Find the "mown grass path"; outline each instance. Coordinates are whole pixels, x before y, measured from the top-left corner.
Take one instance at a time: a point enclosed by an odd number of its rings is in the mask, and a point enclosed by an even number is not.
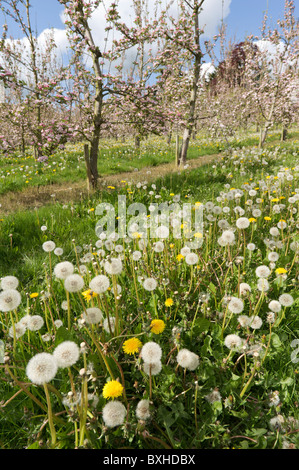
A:
[[[7,215],[19,210],[21,211],[31,209],[38,208],[56,201],[63,203],[80,200],[90,194],[87,187],[87,180],[81,181],[41,186],[29,187],[22,191],[14,192],[12,191],[0,196],[0,214]],[[162,164],[157,166],[145,167],[138,171],[126,172],[113,175],[105,175],[99,179],[99,190],[106,189],[108,185],[116,186],[120,185],[122,181],[138,183],[136,182],[150,181],[154,180],[166,174],[177,173],[190,169],[194,169],[220,159],[223,154],[217,154],[213,155],[202,156],[188,160],[186,168],[179,168],[173,163]]]

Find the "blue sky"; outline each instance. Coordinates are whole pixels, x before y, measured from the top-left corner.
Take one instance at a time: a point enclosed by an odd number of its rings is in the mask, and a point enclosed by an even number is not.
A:
[[[206,9],[203,17],[208,26],[206,30],[212,36],[216,33],[222,17],[222,10],[224,13],[224,21],[227,26],[227,41],[234,43],[240,42],[249,34],[253,34],[259,36],[264,14],[268,6],[269,25],[275,27],[278,19],[283,17],[285,0],[205,0]],[[32,9],[31,11],[32,25],[39,35],[46,29],[53,27],[59,29],[59,33],[55,38],[59,43],[62,58],[66,50],[67,44],[63,31],[64,25],[61,19],[61,14],[65,8],[56,0],[31,0]],[[98,10],[97,14],[93,18],[92,29],[93,29],[96,41],[100,48],[104,47],[104,28],[100,27],[103,22],[103,11]],[[123,17],[130,22],[130,6],[132,2],[129,0],[119,0],[119,3]],[[21,33],[11,21],[9,23],[9,36],[11,35],[16,39],[22,37]],[[216,57],[216,61],[221,59],[218,44],[215,49]],[[295,5],[297,2],[296,13],[298,17],[298,4],[299,0],[295,0]],[[0,12],[0,21],[4,22],[3,16]],[[102,0],[106,5],[110,0]],[[206,56],[204,61],[209,62],[209,58]],[[154,0],[148,0],[153,3]]]
[[[272,24],[275,25],[277,19],[283,15],[284,7],[284,0],[231,0],[229,8],[230,12],[225,19],[228,29],[228,37],[238,40],[242,40],[247,33],[259,34],[264,12],[268,4],[269,14],[272,18]],[[63,6],[59,4],[58,0],[31,0],[32,10],[32,25],[37,27],[38,33],[41,33],[44,29],[53,27],[58,28],[63,28],[63,24],[60,18],[60,14],[63,10]],[[14,36],[16,33],[15,28],[12,29]],[[206,0],[207,5],[211,0]]]

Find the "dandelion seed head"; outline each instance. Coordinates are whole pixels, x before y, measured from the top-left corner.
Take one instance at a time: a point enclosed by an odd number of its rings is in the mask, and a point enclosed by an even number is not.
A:
[[[224,343],[227,348],[231,349],[238,350],[242,347],[243,343],[243,341],[238,335],[234,334],[230,334],[225,337]]]
[[[152,291],[156,289],[157,285],[158,285],[156,280],[153,278],[146,278],[143,282],[143,287],[148,291]]]
[[[109,278],[105,275],[99,275],[95,277],[90,281],[89,286],[92,291],[98,294],[102,294],[102,293],[106,292],[110,285],[110,283]]]
[[[158,362],[154,362],[148,363],[150,362],[144,362],[143,367],[144,372],[148,375],[152,374],[150,375],[154,376],[157,375],[161,372],[162,368],[162,364],[161,361],[156,361]]]
[[[5,289],[7,290],[3,290],[0,294],[0,311],[5,312],[11,311],[14,310],[20,305],[21,301],[21,294],[15,289]]]
[[[58,263],[54,268],[54,275],[59,279],[65,279],[70,275],[72,275],[74,271],[74,267],[72,263],[67,261],[65,261]]]
[[[2,290],[15,289],[17,289],[19,282],[18,278],[14,276],[5,276],[1,281],[1,286]]]
[[[58,369],[58,365],[56,359],[52,354],[46,353],[38,353],[30,359],[27,365],[26,370],[26,374],[30,381],[37,385],[42,385],[45,383],[49,383],[56,375]]]
[[[275,300],[273,300],[269,302],[268,306],[271,311],[275,313],[276,313],[280,312],[281,308],[282,307],[280,302]]]
[[[86,313],[85,310],[83,314],[83,319],[89,324],[97,324],[101,322],[103,318],[103,314],[101,310],[97,307],[90,307],[86,309]]]
[[[143,399],[139,401],[136,407],[136,412],[135,410],[136,415],[139,420],[145,420],[150,418],[150,412],[149,410],[150,404],[149,400]]]
[[[144,362],[151,363],[159,362],[161,360],[162,354],[162,350],[159,344],[158,344],[154,342],[148,342],[143,345],[143,346],[141,350],[141,358],[142,358]]]
[[[73,293],[78,292],[82,289],[84,285],[84,281],[82,277],[78,274],[71,274],[65,279],[64,284],[65,289],[69,292]]]
[[[240,299],[236,297],[232,297],[228,304],[228,309],[233,313],[237,314],[242,312],[244,308],[244,302]]]
[[[43,327],[44,323],[44,319],[39,315],[31,315],[29,319],[27,324],[27,328],[31,331],[37,331],[41,329]]]
[[[198,367],[199,363],[199,356],[185,348],[179,351],[177,355],[177,361],[180,366],[187,369],[192,371],[196,369]]]
[[[119,401],[115,400],[106,404],[103,408],[102,412],[103,420],[105,424],[108,428],[111,428],[122,425],[126,416],[127,412],[125,406]]]
[[[56,245],[54,242],[49,240],[49,241],[44,242],[42,246],[43,250],[46,252],[51,252],[55,249]]]
[[[80,350],[78,346],[75,342],[71,341],[65,341],[61,343],[54,349],[53,355],[57,362],[58,367],[61,368],[69,367],[73,365],[78,361],[80,354]]]
[[[281,305],[285,307],[289,307],[290,306],[294,303],[294,299],[293,298],[290,294],[285,293],[281,295],[280,296],[278,300]]]

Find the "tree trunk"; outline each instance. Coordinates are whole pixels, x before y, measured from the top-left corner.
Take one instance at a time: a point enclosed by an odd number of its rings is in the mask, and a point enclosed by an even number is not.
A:
[[[281,141],[285,141],[287,137],[287,128],[285,127],[282,128],[281,137]]]
[[[193,10],[194,18],[194,37],[196,48],[194,52],[194,58],[193,75],[192,86],[189,105],[189,114],[187,123],[183,133],[183,138],[182,145],[180,151],[180,166],[185,165],[187,158],[187,154],[189,145],[193,130],[194,130],[196,105],[198,89],[198,84],[200,76],[200,71],[202,54],[200,48],[199,16],[199,12],[203,1],[200,2],[200,4],[194,1],[194,6]]]

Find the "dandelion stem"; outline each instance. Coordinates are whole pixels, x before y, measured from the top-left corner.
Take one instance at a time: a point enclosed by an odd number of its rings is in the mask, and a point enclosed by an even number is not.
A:
[[[54,447],[55,447],[56,441],[56,433],[54,425],[53,420],[52,410],[50,397],[47,384],[45,382],[44,385],[44,389],[46,397],[48,410],[48,418],[51,435],[51,446]]]

